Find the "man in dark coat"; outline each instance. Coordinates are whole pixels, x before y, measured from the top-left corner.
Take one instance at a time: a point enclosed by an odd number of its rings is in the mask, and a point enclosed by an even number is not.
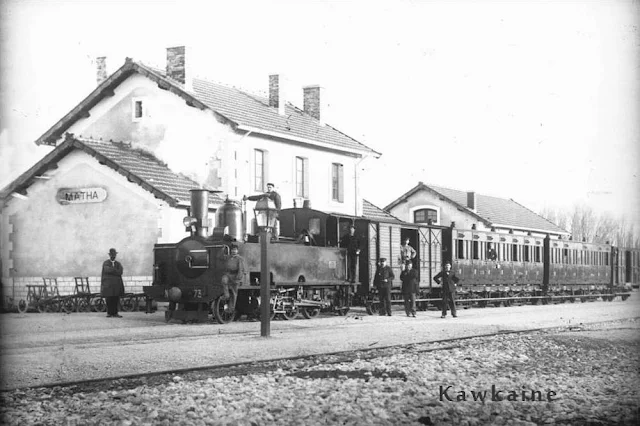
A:
[[[446,262],[443,268],[445,269],[432,278],[438,284],[442,283],[442,294],[443,298],[442,307],[442,318],[445,318],[447,313],[447,305],[450,305],[452,316],[457,317],[455,302],[456,285],[459,281],[459,279],[455,274],[451,272],[451,262]]]
[[[244,258],[239,255],[239,247],[235,244],[231,246],[229,258],[226,261],[226,265],[225,272],[227,276],[227,280],[223,278],[223,286],[224,296],[230,299],[229,300],[227,312],[232,314],[235,310],[236,300],[237,302],[238,288],[242,285],[246,273],[245,262]]]
[[[406,315],[414,317],[416,316],[416,295],[419,290],[419,281],[417,269],[413,269],[413,265],[410,260],[405,263],[405,268],[401,273],[400,278],[402,282],[402,290]]]
[[[379,284],[379,292],[381,305],[380,310],[380,315],[382,316],[386,315],[391,317],[391,296],[392,282],[395,277],[391,267],[387,266],[387,258],[380,258],[381,266],[376,272],[376,276],[373,281]]]
[[[357,258],[360,253],[360,242],[359,238],[355,234],[355,226],[350,224],[349,230],[349,234],[345,235],[340,242],[340,247],[346,249],[347,259],[347,280],[351,282],[351,283],[355,283],[356,276],[356,272]]]
[[[107,307],[107,317],[112,317],[121,318],[122,316],[118,314],[118,307],[119,299],[124,293],[124,286],[122,278],[123,272],[123,267],[121,263],[115,260],[118,253],[114,247],[109,250],[109,259],[104,262],[102,267],[101,286],[101,294],[105,299]]]

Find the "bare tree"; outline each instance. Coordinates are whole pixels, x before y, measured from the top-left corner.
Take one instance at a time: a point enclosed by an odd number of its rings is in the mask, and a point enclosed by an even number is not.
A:
[[[604,243],[608,242],[619,247],[632,248],[640,248],[640,224],[633,224],[624,217],[617,218],[608,213],[598,214],[590,207],[583,204],[576,204],[570,212],[565,211],[549,207],[544,207],[540,213],[541,216],[562,228],[570,231],[574,240],[598,243]]]

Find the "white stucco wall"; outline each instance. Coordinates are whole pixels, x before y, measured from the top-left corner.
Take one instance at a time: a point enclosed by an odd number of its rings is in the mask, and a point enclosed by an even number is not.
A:
[[[256,194],[253,188],[254,170],[253,149],[260,149],[268,152],[269,160],[266,175],[269,181],[273,181],[282,197],[283,207],[292,207],[295,194],[295,156],[309,158],[310,200],[314,209],[358,215],[362,213],[362,200],[356,189],[356,165],[360,159],[353,156],[296,142],[283,141],[253,133],[233,130],[229,125],[220,123],[211,111],[203,111],[186,105],[185,100],[170,92],[158,88],[156,84],[147,78],[134,74],[117,87],[113,96],[105,98],[92,109],[88,118],[80,119],[68,131],[86,137],[131,141],[135,147],[144,147],[152,152],[173,170],[185,174],[200,183],[218,188],[233,199],[239,200],[242,196]],[[331,163],[344,164],[344,202],[340,203],[331,200]],[[137,122],[132,119],[133,100],[143,100],[145,116]]]
[[[70,153],[58,163],[58,167],[48,180],[37,180],[27,188],[27,200],[14,198],[2,209],[0,221],[0,253],[2,257],[2,273],[3,295],[24,299],[27,284],[42,284],[42,277],[53,277],[58,279],[60,294],[72,294],[74,285],[73,276],[88,276],[92,282],[92,291],[99,291],[99,279],[102,262],[107,259],[109,248],[114,247],[119,251],[118,259],[123,263],[126,291],[138,291],[151,280],[153,261],[153,245],[160,240],[176,241],[186,236],[182,222],[186,210],[171,207],[148,192],[79,149]],[[62,188],[97,188],[106,190],[106,199],[99,203],[61,204],[57,199],[57,192]],[[160,238],[159,224],[163,230]]]
[[[440,200],[440,196],[426,190],[420,190],[414,194],[407,200],[390,209],[390,213],[402,220],[413,223],[414,219],[413,213],[417,210],[424,208],[430,208],[438,210],[438,225],[449,226],[453,220],[457,228],[470,229],[475,224],[478,230],[488,230],[486,226],[474,216],[466,209],[461,210],[450,203]]]

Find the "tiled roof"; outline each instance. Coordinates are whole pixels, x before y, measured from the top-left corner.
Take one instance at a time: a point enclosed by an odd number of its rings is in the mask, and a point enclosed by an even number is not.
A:
[[[159,198],[163,199],[173,206],[190,203],[190,190],[202,187],[198,183],[183,175],[173,172],[163,163],[151,154],[145,151],[134,148],[129,144],[120,142],[109,142],[68,136],[66,140],[48,154],[44,158],[0,192],[0,199],[5,199],[15,192],[22,192],[32,183],[34,178],[48,169],[52,163],[56,163],[74,149],[80,149],[97,158],[99,162],[126,176],[128,180],[141,186]],[[211,204],[222,204],[223,201],[220,196],[214,193],[210,197]]]
[[[294,137],[330,145],[336,148],[373,152],[370,148],[328,125],[319,125],[318,121],[291,104],[287,102],[284,115],[280,115],[277,108],[270,107],[267,98],[243,92],[238,89],[199,79],[193,79],[193,87],[195,96],[210,108],[225,117],[241,126],[259,129],[268,132],[277,134],[284,138]]]
[[[363,217],[370,219],[382,221],[387,222],[391,222],[404,223],[404,222],[387,212],[381,209],[370,202],[363,199]]]
[[[473,214],[491,225],[500,225],[504,227],[511,227],[515,229],[536,230],[554,233],[568,234],[568,232],[534,212],[511,199],[505,199],[476,193],[476,212],[474,213],[470,210],[466,210],[471,214]],[[389,210],[403,200],[420,190],[431,190],[442,195],[452,202],[463,208],[467,208],[467,192],[453,189],[424,184],[421,181],[417,186],[386,207],[385,209]]]
[[[228,122],[235,128],[285,139],[311,144],[325,148],[379,156],[379,153],[328,125],[322,125],[316,120],[291,104],[286,104],[286,114],[281,116],[276,108],[270,107],[266,98],[246,93],[238,89],[200,79],[193,79],[193,92],[188,92],[182,84],[166,76],[165,72],[127,58],[124,65],[103,82],[79,104],[36,140],[36,144],[46,144],[53,145],[70,127],[75,122],[85,114],[104,97],[112,94],[114,89],[132,74],[137,73],[154,81],[158,86],[183,98],[187,104],[202,109],[209,109]]]

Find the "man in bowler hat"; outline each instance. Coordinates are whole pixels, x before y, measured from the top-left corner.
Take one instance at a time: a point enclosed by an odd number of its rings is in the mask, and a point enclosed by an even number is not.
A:
[[[124,286],[122,278],[123,272],[123,267],[121,263],[116,260],[117,252],[115,248],[111,248],[109,251],[109,259],[104,262],[102,267],[101,286],[101,294],[105,299],[107,307],[107,317],[112,317],[121,318],[122,316],[118,314],[118,307],[119,299],[124,293]]]
[[[432,278],[438,284],[442,283],[442,295],[443,299],[442,304],[442,314],[441,318],[445,318],[447,313],[447,305],[450,305],[452,316],[457,317],[455,302],[456,285],[459,281],[459,279],[455,274],[451,272],[451,262],[446,262],[443,268],[445,269]]]
[[[391,317],[391,296],[392,282],[395,277],[391,267],[387,266],[387,258],[380,258],[381,267],[376,272],[376,276],[373,281],[379,284],[379,292],[381,305],[380,310],[380,315],[382,316],[386,315]]]

